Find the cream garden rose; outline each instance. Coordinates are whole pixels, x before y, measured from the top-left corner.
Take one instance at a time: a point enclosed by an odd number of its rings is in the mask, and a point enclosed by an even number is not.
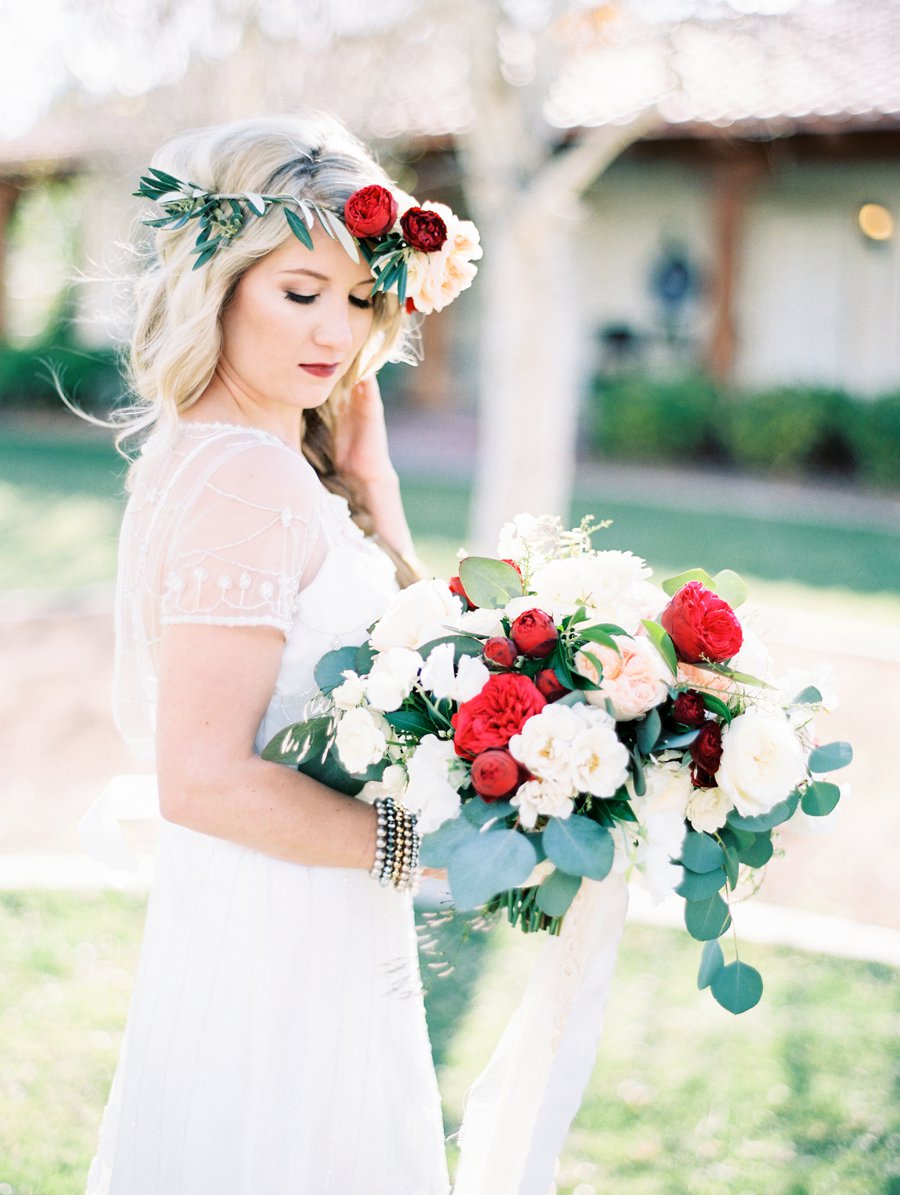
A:
[[[534,829],[538,816],[555,817],[564,819],[570,816],[574,808],[574,801],[571,791],[553,781],[543,780],[530,780],[521,784],[511,799],[511,804],[518,810],[519,820],[525,828]]]
[[[396,647],[417,648],[429,639],[447,633],[446,626],[455,627],[461,615],[461,602],[450,592],[446,582],[430,579],[416,582],[397,593],[391,600],[385,612],[375,625],[371,635],[371,643],[378,652]]]
[[[713,833],[725,825],[728,813],[734,806],[732,799],[721,787],[699,788],[694,790],[687,804],[686,817],[694,829],[699,832]]]
[[[721,761],[716,776],[717,783],[741,815],[750,816],[766,813],[775,805],[786,798],[806,774],[804,752],[789,722],[781,710],[752,707],[734,719],[723,731]]]
[[[534,777],[569,797],[581,792],[599,796],[611,796],[624,782],[628,772],[628,751],[616,736],[614,720],[604,711],[584,705],[564,706],[553,703],[525,722],[520,733],[511,738],[509,751]]]
[[[575,669],[583,676],[601,688],[585,692],[588,702],[595,705],[604,705],[608,699],[617,721],[629,721],[640,717],[666,700],[669,685],[674,678],[657,650],[649,640],[640,636],[633,638],[614,636],[619,652],[607,646],[589,643],[575,655]]]
[[[337,751],[343,765],[352,774],[361,774],[384,757],[387,746],[387,736],[390,730],[388,723],[379,713],[360,707],[351,709],[343,713],[338,724],[335,738]]]

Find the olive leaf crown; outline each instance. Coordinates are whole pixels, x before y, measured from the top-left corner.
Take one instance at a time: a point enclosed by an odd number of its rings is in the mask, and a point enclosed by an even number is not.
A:
[[[263,217],[275,207],[281,210],[292,233],[308,249],[313,250],[311,231],[317,221],[330,238],[338,240],[354,262],[359,262],[361,252],[375,277],[371,295],[395,289],[401,305],[406,304],[406,311],[421,310],[407,297],[409,260],[413,254],[438,252],[447,239],[446,224],[436,211],[416,207],[408,208],[396,226],[397,201],[387,188],[372,184],[353,193],[340,213],[309,199],[282,194],[238,193],[218,193],[150,166],[133,195],[153,200],[163,208],[165,216],[141,221],[149,227],[174,231],[194,220],[200,229],[191,253],[197,255],[192,270],[201,268],[239,235],[252,218]],[[367,214],[374,205],[375,218]]]

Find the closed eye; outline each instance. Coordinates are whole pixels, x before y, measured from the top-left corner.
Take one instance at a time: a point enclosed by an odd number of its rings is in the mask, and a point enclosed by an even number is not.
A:
[[[318,296],[317,294],[307,295],[303,295],[293,292],[287,291],[285,297],[293,302],[305,305],[312,304]],[[373,304],[371,299],[362,299],[351,295],[349,298],[351,305],[361,309],[368,309],[372,308]]]

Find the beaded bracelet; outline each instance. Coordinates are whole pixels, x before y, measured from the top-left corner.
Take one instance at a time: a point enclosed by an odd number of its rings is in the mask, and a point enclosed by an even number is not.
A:
[[[420,838],[416,828],[417,816],[400,806],[389,796],[374,801],[377,817],[375,857],[369,875],[383,887],[390,883],[398,890],[407,890],[413,887],[417,877]]]

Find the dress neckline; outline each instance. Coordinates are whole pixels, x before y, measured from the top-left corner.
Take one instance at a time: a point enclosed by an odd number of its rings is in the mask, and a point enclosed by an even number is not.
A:
[[[249,425],[244,425],[226,421],[207,421],[178,419],[178,428],[197,428],[211,430],[235,430],[245,432],[270,442],[276,443],[302,457],[303,455],[299,448],[292,445],[275,434],[264,429]]]

